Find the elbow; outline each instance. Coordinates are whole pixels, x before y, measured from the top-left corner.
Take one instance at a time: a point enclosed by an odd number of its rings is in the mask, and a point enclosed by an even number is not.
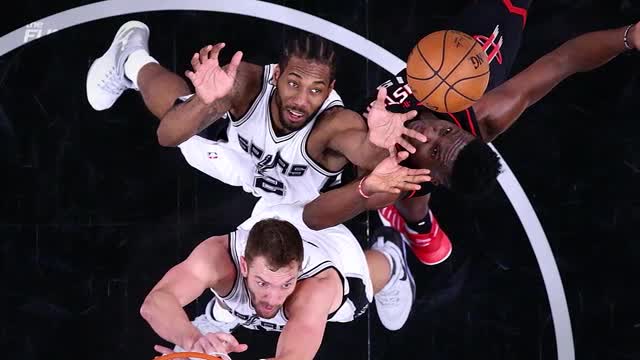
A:
[[[156,316],[158,311],[157,302],[157,295],[155,291],[153,291],[147,295],[144,301],[139,310],[140,316],[150,324]]]
[[[307,224],[307,227],[312,230],[317,231],[325,229],[327,226],[319,222],[312,222],[314,221],[309,222],[305,221],[305,224]]]
[[[167,131],[160,125],[156,133],[157,137],[158,144],[164,147],[175,147],[179,145],[180,143],[176,138],[167,133]]]
[[[312,212],[309,211],[308,212],[306,208],[303,212],[303,216],[302,216],[304,224],[310,229],[316,231],[326,228],[322,222],[321,222],[319,217],[317,216],[313,216]]]
[[[147,297],[143,303],[139,310],[140,316],[148,322],[150,322],[150,320],[153,316],[153,307],[151,303],[150,298],[148,295]]]

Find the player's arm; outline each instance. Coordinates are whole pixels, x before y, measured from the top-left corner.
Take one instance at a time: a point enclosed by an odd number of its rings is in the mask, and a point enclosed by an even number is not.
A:
[[[420,184],[430,180],[427,169],[409,169],[399,165],[408,156],[408,152],[403,151],[393,156],[389,156],[379,163],[373,171],[365,177],[339,188],[320,194],[316,199],[305,205],[303,212],[303,220],[310,229],[318,230],[344,223],[364,211],[381,208],[394,202],[400,195],[402,191],[420,190]]]
[[[253,99],[260,89],[260,83],[262,76],[262,70],[260,66],[240,61],[243,54],[239,52],[234,55],[230,63],[223,67],[218,65],[218,54],[221,49],[218,44],[211,49],[204,48],[196,55],[191,60],[194,72],[187,71],[187,76],[194,86],[197,93],[184,102],[175,105],[162,117],[157,132],[158,142],[163,146],[176,146],[204,129],[220,118],[228,111],[235,111],[242,112],[247,99]]]
[[[215,285],[222,277],[227,276],[224,267],[226,255],[226,262],[230,261],[226,254],[227,248],[223,245],[228,243],[227,236],[217,236],[206,240],[195,248],[188,258],[168,271],[145,298],[140,310],[141,315],[160,337],[185,349],[190,349],[192,345],[200,336],[200,332],[191,324],[183,307],[190,303],[202,294],[204,290]],[[233,267],[229,263],[227,267]]]
[[[368,176],[360,186],[361,178],[339,188],[323,193],[305,206],[303,213],[303,220],[308,227],[313,230],[320,230],[341,224],[355,217],[364,211],[377,209],[391,204],[398,199],[399,194],[383,193],[372,193],[368,185]],[[369,198],[363,197],[359,191],[361,189]]]
[[[304,280],[296,285],[296,290],[286,304],[286,312],[288,320],[280,336],[277,344],[275,360],[313,360],[321,344],[329,314],[333,311],[331,309],[340,305],[342,296],[342,285],[339,276],[332,268],[315,277]]]
[[[357,166],[371,171],[378,163],[388,156],[388,151],[375,145],[369,141],[367,126],[363,117],[359,114],[351,110],[343,108],[335,108],[328,111],[324,115],[322,120],[316,131],[322,132],[324,137],[327,149],[334,151],[340,154]]]
[[[488,92],[477,102],[473,105],[484,140],[491,141],[511,126],[524,110],[538,101],[547,94],[564,79],[576,73],[590,71],[603,65],[626,50],[623,40],[624,34],[627,27],[587,33],[572,39],[545,55],[521,72],[498,87]],[[636,23],[628,33],[628,42],[633,48],[638,49],[640,41],[640,27]]]

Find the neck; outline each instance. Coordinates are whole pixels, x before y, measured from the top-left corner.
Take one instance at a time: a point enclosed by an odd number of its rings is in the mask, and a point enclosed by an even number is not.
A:
[[[269,106],[270,108],[270,113],[271,123],[274,130],[277,136],[283,136],[288,134],[292,132],[292,131],[285,129],[282,125],[281,112],[276,100],[277,94],[274,92],[271,97]]]

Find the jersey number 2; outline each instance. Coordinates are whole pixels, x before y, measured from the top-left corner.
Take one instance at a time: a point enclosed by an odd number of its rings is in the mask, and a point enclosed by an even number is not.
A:
[[[259,188],[267,192],[276,194],[282,196],[285,194],[285,187],[284,183],[274,178],[267,176],[255,176],[254,183],[255,187]]]

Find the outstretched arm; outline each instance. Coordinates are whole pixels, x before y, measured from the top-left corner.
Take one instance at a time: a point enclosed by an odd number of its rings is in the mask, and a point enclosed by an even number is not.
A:
[[[163,146],[176,146],[202,130],[221,117],[227,112],[240,104],[242,98],[252,98],[250,91],[258,91],[254,85],[255,65],[241,62],[242,52],[236,52],[229,64],[223,67],[219,66],[218,55],[225,43],[221,43],[214,46],[210,45],[201,49],[199,53],[194,54],[191,60],[193,71],[187,71],[186,75],[195,87],[196,94],[183,103],[176,105],[163,116],[157,131],[158,142]]]
[[[305,206],[303,213],[303,220],[310,229],[318,230],[344,223],[364,211],[383,207],[394,202],[402,191],[420,190],[419,184],[430,180],[427,169],[408,169],[398,164],[409,156],[408,152],[403,151],[385,159],[367,176],[340,188],[323,193]]]
[[[564,79],[576,73],[590,71],[603,65],[627,49],[623,40],[627,27],[587,33],[570,40],[551,52],[545,55],[521,72],[498,87],[488,92],[477,102],[473,105],[484,140],[491,141],[511,126],[520,115],[530,106],[534,104],[547,94]],[[636,50],[640,47],[640,27],[637,23],[629,29],[627,43]]]
[[[192,349],[201,336],[200,332],[189,320],[183,307],[194,300],[210,287],[215,287],[220,280],[226,276],[225,269],[234,267],[228,258],[226,244],[228,240],[226,236],[207,239],[197,247],[186,260],[170,269],[147,296],[140,310],[142,316],[160,337],[185,349]]]
[[[396,144],[401,146],[409,152],[414,153],[417,149],[407,140],[412,139],[423,142],[427,140],[423,134],[404,126],[405,122],[416,116],[417,111],[411,111],[405,114],[393,113],[386,110],[384,100],[386,96],[386,88],[382,87],[379,91],[376,99],[365,114],[368,123],[363,122],[362,116],[350,110],[344,109],[337,109],[326,115],[329,117],[321,128],[325,133],[326,147],[341,154],[354,164],[366,170],[371,170],[381,161],[390,154],[396,154]]]

